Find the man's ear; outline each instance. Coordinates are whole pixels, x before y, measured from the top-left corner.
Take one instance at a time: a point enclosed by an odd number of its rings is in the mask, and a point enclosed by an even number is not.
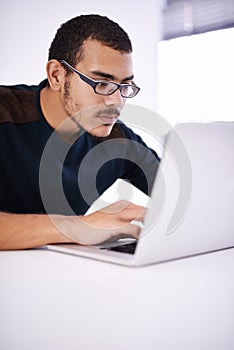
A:
[[[59,61],[55,59],[51,59],[53,60],[49,60],[46,66],[47,73],[47,77],[49,82],[50,87],[55,91],[59,91],[61,87],[61,83],[62,85],[64,83],[65,75],[66,74],[65,70]]]

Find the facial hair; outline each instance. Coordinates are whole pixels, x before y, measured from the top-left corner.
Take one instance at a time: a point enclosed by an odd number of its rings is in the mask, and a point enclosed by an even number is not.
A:
[[[74,102],[71,96],[71,92],[70,94],[71,89],[71,85],[70,81],[66,79],[64,86],[64,95],[63,93],[64,108],[67,115],[70,116],[74,115],[80,110],[80,106],[79,104]]]
[[[69,80],[66,80],[64,86],[64,95],[63,93],[64,109],[68,116],[72,117],[73,122],[76,121],[76,127],[81,130],[86,131],[95,137],[100,137],[98,131],[98,127],[106,125],[102,123],[98,117],[104,116],[106,117],[110,116],[115,117],[117,122],[117,120],[120,114],[120,109],[118,105],[105,106],[105,104],[95,105],[83,110],[80,104],[74,101],[71,94],[71,84]],[[105,137],[109,135],[105,135]]]

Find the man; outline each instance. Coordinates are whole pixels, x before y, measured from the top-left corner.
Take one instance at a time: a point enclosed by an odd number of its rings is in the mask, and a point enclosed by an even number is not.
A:
[[[126,179],[149,194],[159,159],[156,153],[147,148],[139,136],[118,120],[121,111],[127,99],[135,96],[140,91],[133,81],[132,46],[128,36],[118,24],[105,17],[97,15],[86,15],[74,18],[62,25],[57,32],[49,51],[49,59],[47,65],[47,79],[38,86],[28,86],[24,85],[0,87],[0,162],[1,169],[0,180],[0,249],[20,249],[36,247],[48,244],[75,241],[80,244],[95,244],[122,234],[138,237],[139,227],[130,222],[134,220],[143,220],[144,208],[124,201],[117,202],[102,210],[88,215],[84,215],[94,200],[119,178]]]

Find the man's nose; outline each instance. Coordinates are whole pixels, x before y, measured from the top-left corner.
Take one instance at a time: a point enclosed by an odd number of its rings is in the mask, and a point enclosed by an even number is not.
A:
[[[119,89],[114,92],[114,93],[110,95],[104,96],[104,101],[105,105],[114,105],[112,104],[117,105],[115,104],[119,105],[120,105],[124,104],[125,100],[121,95],[120,91]]]

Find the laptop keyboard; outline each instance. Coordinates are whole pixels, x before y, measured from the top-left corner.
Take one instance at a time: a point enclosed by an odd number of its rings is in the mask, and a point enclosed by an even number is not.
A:
[[[135,251],[137,243],[135,240],[134,242],[125,244],[118,246],[113,247],[109,247],[108,250],[120,252],[124,253],[133,254],[135,253]]]

